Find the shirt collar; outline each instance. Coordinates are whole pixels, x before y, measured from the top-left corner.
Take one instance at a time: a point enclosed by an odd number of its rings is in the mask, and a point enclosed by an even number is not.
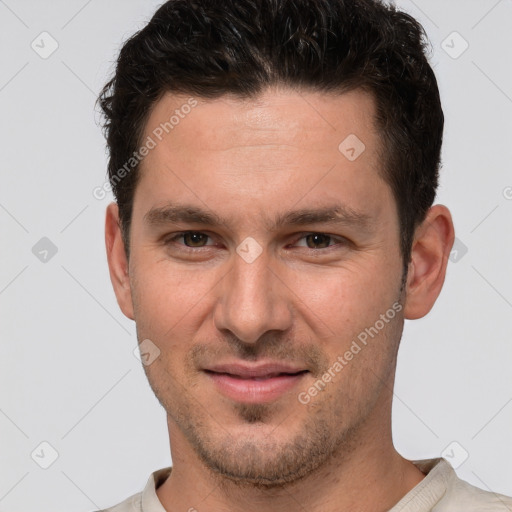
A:
[[[389,512],[399,512],[403,510],[432,510],[435,505],[440,501],[445,494],[453,479],[456,478],[456,474],[449,462],[443,458],[434,458],[422,460],[410,460],[421,472],[427,475],[420,482],[403,497]]]

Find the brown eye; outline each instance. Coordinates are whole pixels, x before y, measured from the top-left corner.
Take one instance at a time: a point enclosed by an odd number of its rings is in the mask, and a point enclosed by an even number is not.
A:
[[[320,232],[312,232],[308,233],[302,233],[301,237],[296,239],[294,246],[304,249],[309,249],[311,254],[319,255],[330,251],[347,249],[351,244],[350,240],[342,236],[328,234]]]
[[[320,248],[325,248],[329,246],[331,241],[332,241],[332,237],[328,235],[320,233],[314,233],[305,236],[306,241],[309,248],[317,249]]]
[[[205,246],[207,241],[209,237],[206,234],[198,232],[186,232],[178,236],[184,239],[183,240],[185,245],[191,247],[201,247]]]

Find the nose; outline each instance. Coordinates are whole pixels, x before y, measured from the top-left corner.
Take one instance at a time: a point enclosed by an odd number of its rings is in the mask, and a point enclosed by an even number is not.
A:
[[[285,331],[291,326],[292,320],[291,305],[289,301],[290,292],[276,271],[270,268],[268,259],[264,251],[255,261],[249,263],[237,254],[233,255],[232,267],[219,284],[219,293],[214,313],[214,321],[216,328],[220,331],[228,330],[240,340],[248,344],[253,344],[268,331]]]

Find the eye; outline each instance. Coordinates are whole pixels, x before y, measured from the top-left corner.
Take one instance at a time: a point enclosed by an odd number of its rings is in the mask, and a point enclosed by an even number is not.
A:
[[[323,233],[309,233],[302,236],[299,240],[304,240],[307,248],[314,249],[324,249],[334,245],[343,245],[347,243],[347,240],[342,237],[334,237],[331,235]],[[331,242],[335,242],[332,245]],[[297,243],[296,245],[301,245]],[[301,246],[304,247],[304,245]]]
[[[180,239],[183,239],[184,244],[177,244],[179,245],[183,245],[186,247],[195,248],[199,248],[204,247],[208,245],[214,245],[212,244],[206,244],[206,242],[210,237],[206,234],[201,232],[190,231],[179,233],[166,240],[167,245],[172,242],[175,242]]]
[[[210,236],[205,233],[196,231],[185,231],[187,232],[176,233],[165,240],[165,245],[176,245],[185,249],[198,249],[216,245]],[[343,237],[337,237],[324,233],[305,233],[295,242],[294,246],[304,247],[311,249],[326,249],[338,245],[342,246],[347,244],[348,240]],[[209,239],[212,243],[207,243]]]

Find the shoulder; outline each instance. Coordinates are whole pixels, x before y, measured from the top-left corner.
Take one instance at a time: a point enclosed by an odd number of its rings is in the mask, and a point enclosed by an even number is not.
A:
[[[127,498],[121,502],[117,504],[106,509],[103,509],[95,512],[142,512],[142,491]]]
[[[159,500],[156,490],[170,475],[172,467],[170,466],[158,470],[152,473],[148,479],[145,487],[142,491],[132,495],[116,505],[95,512],[166,512]]]
[[[421,461],[415,461],[416,465],[428,475],[424,480],[424,493],[437,495],[430,510],[434,512],[512,512],[512,497],[482,489],[473,485],[458,477],[450,463],[445,458],[438,458]]]
[[[415,460],[411,461],[419,470],[425,474],[425,478],[416,485],[390,512],[512,512],[512,498],[504,495],[479,488],[459,478],[450,463],[445,458],[433,458],[422,460]]]
[[[445,495],[439,503],[439,508],[435,507],[432,512],[447,512],[469,511],[480,512],[512,512],[512,497],[507,496],[478,488],[455,476],[447,487]]]

